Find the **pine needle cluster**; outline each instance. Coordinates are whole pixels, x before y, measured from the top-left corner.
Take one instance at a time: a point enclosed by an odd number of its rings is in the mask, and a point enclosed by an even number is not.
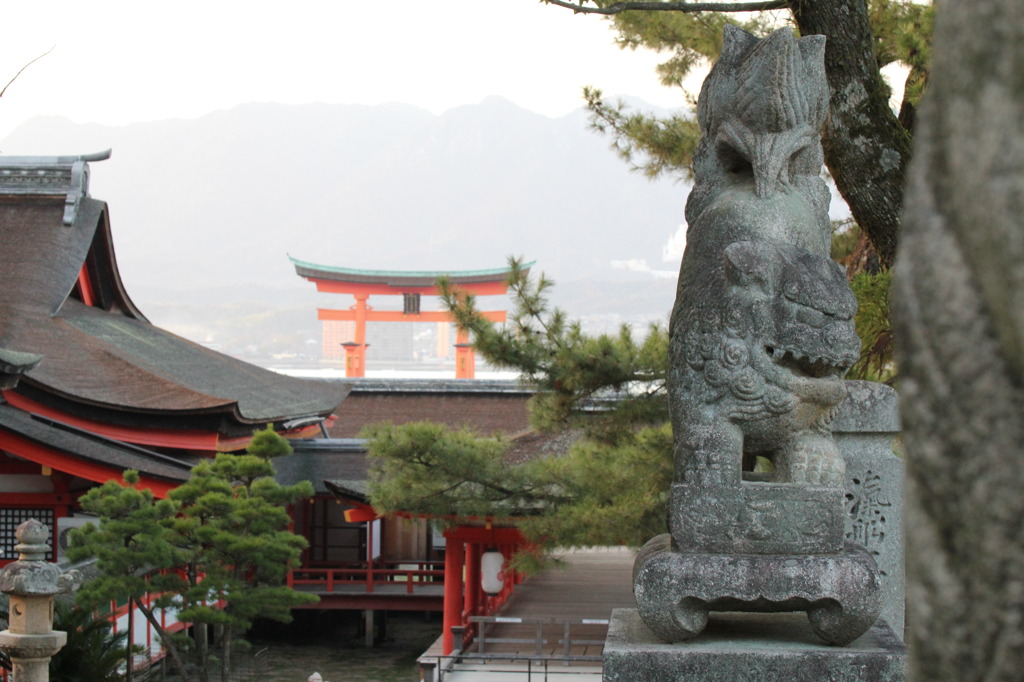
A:
[[[668,337],[663,325],[652,325],[642,341],[625,325],[614,335],[590,335],[558,309],[551,306],[547,294],[553,283],[542,275],[532,278],[519,259],[511,258],[509,280],[512,308],[507,324],[496,326],[477,311],[474,298],[443,279],[439,284],[442,298],[460,328],[472,332],[475,349],[493,365],[518,371],[523,382],[537,390],[529,406],[531,423],[539,432],[568,434],[574,443],[558,456],[539,455],[515,461],[509,456],[510,440],[427,423],[373,426],[365,430],[373,463],[370,486],[371,503],[380,513],[409,512],[455,521],[470,519],[513,519],[539,551],[556,547],[607,544],[639,545],[665,528],[665,497],[673,472],[665,381]]]

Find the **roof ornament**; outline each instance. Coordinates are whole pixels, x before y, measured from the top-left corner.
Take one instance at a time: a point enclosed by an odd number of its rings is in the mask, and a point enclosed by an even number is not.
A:
[[[95,153],[73,156],[0,156],[0,194],[15,195],[65,195],[65,207],[62,224],[69,227],[74,224],[80,200],[88,196],[89,162],[107,160],[111,155],[111,149]]]
[[[0,389],[11,389],[18,383],[20,376],[31,370],[42,360],[43,356],[32,353],[16,351],[0,346]],[[0,397],[0,403],[4,403],[2,397]]]

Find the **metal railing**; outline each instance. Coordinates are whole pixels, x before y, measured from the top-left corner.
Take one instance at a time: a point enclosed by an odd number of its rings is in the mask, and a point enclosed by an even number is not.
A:
[[[608,625],[609,619],[570,619],[551,617],[522,618],[495,616],[472,616],[468,618],[468,625],[477,625],[477,636],[470,641],[466,628],[459,626],[452,627],[455,643],[463,645],[447,655],[424,655],[418,659],[423,682],[442,682],[446,675],[478,671],[489,675],[518,675],[518,680],[539,680],[559,680],[568,675],[601,675],[592,670],[568,668],[573,663],[603,663],[603,655],[574,655],[570,653],[573,645],[604,646],[605,640],[572,639],[572,625]],[[496,624],[505,624],[533,626],[533,638],[496,637],[487,635],[486,626]],[[553,641],[562,647],[562,655],[547,655],[543,653],[545,645],[553,642],[544,636],[545,627],[559,629],[562,637]],[[487,651],[488,644],[532,644],[534,653]],[[503,668],[493,665],[498,662],[513,665],[518,662],[518,667]],[[485,669],[466,668],[471,663],[486,665]],[[551,669],[552,664],[560,664],[555,670]]]
[[[572,640],[571,627],[575,625],[608,625],[608,619],[567,619],[551,617],[519,618],[495,616],[491,617],[473,616],[468,619],[471,623],[479,624],[477,636],[475,640],[478,654],[485,656],[487,643],[496,644],[500,643],[513,644],[534,644],[533,658],[541,658],[544,645],[549,642],[544,637],[544,628],[554,626],[561,629],[562,638],[556,642],[562,645],[563,655],[556,660],[562,660],[566,666],[573,660],[601,660],[601,656],[591,657],[580,657],[570,655],[572,644],[580,645],[603,646],[605,640]],[[535,626],[533,639],[488,637],[486,632],[488,624],[518,624]]]
[[[599,664],[603,661],[601,656],[571,656],[567,659],[563,656],[554,657],[495,653],[489,654],[472,654],[453,652],[453,655],[430,657],[436,659],[436,665],[433,669],[433,677],[423,677],[434,682],[443,682],[445,678],[460,673],[485,672],[488,678],[500,675],[514,676],[517,681],[536,682],[566,679],[569,675],[593,677],[602,674],[591,669],[565,668],[571,662],[586,662]],[[474,662],[486,664],[486,668],[466,667]],[[502,667],[494,662],[506,663],[508,667]]]

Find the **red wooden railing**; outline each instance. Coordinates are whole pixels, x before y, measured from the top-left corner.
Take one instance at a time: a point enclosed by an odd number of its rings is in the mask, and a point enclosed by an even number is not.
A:
[[[366,593],[373,593],[376,587],[404,584],[406,594],[414,594],[418,587],[443,585],[444,574],[442,562],[421,561],[420,562],[384,562],[376,564],[354,564],[324,568],[304,568],[292,570],[288,578],[288,586],[320,592],[332,593],[339,589],[361,586]]]

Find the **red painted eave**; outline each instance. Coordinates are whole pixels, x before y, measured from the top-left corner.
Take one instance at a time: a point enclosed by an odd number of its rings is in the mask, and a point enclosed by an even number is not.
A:
[[[101,422],[77,416],[37,402],[12,390],[3,391],[3,398],[11,405],[30,413],[58,421],[111,439],[138,445],[212,453],[237,451],[245,448],[251,440],[251,436],[227,437],[215,431],[188,429],[162,429],[124,426]],[[317,436],[320,432],[320,424],[316,423],[281,434],[289,438],[304,438]],[[327,421],[327,426],[336,418],[332,415]]]
[[[249,438],[235,439],[222,439],[216,432],[196,430],[176,430],[121,426],[79,417],[45,405],[12,391],[3,391],[3,397],[11,405],[30,413],[52,419],[115,440],[147,446],[213,452],[220,448],[239,449],[249,442]]]
[[[120,480],[123,472],[118,468],[80,459],[10,432],[0,430],[0,448],[19,457],[49,468],[101,484],[109,480]],[[170,490],[179,485],[181,481],[167,481],[154,478],[150,476],[140,475],[139,488],[150,488],[157,497],[165,498]]]

